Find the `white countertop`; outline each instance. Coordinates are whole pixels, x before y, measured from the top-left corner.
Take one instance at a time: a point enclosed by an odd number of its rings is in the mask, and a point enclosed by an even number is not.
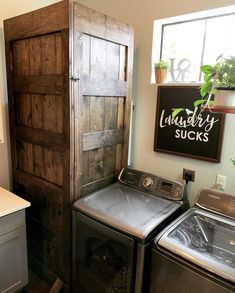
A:
[[[1,187],[0,188],[0,217],[1,217],[28,207],[30,206],[30,202],[27,201],[12,193],[5,189]]]

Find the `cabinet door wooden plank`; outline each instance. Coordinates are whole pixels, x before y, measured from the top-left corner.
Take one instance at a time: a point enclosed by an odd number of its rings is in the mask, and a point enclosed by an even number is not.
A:
[[[61,151],[63,151],[63,143],[64,145],[63,137],[62,135],[37,129],[28,128],[16,126],[15,129],[15,139],[17,140],[21,140],[49,148],[52,150]]]
[[[119,69],[119,45],[110,42],[106,42],[106,79],[118,79]],[[105,103],[105,129],[115,129],[117,126],[117,98],[106,98]],[[116,153],[116,146],[110,147],[104,147],[104,160],[103,164],[104,168],[103,173],[105,177],[111,174],[115,173]]]
[[[103,159],[104,153],[103,148],[98,148],[100,149],[97,149],[89,151],[89,182],[91,182],[99,179],[103,177]]]
[[[81,195],[84,196],[94,191],[102,188],[110,184],[111,184],[116,181],[116,175],[114,174],[111,175],[106,177],[104,177],[98,180],[94,181],[82,186]]]
[[[82,101],[82,132],[84,133],[89,132],[90,128],[90,97],[88,96],[83,96]]]
[[[56,34],[50,34],[52,35],[47,35],[42,37],[41,44],[42,47],[41,52],[41,57],[42,71],[42,75],[52,75],[57,73],[56,67],[57,63],[56,58]],[[59,50],[58,46],[57,48],[57,52]]]
[[[90,116],[90,126],[89,128],[90,132],[95,132],[100,131],[104,129],[104,98],[102,97],[90,97],[90,112],[89,110]]]
[[[84,77],[83,82],[83,95],[94,96],[113,96],[111,97],[118,96],[126,96],[126,83],[125,81],[117,80],[98,78],[88,77]]]
[[[17,141],[17,149],[18,167],[19,169],[24,171],[26,172],[33,173],[33,148],[32,144],[24,142]]]
[[[29,59],[29,42],[26,38],[25,40],[15,41],[13,44],[12,53],[13,63],[13,67],[14,75],[17,76],[26,76],[30,74]]]
[[[125,80],[127,79],[126,68],[127,59],[126,50],[126,46],[120,45],[120,49],[119,68],[119,80]],[[118,97],[118,104],[117,123],[117,128],[124,128],[124,123],[125,123],[124,119],[125,107],[125,102],[126,98],[122,97]],[[125,165],[123,161],[123,150],[124,152],[123,144],[117,144],[116,147],[116,174],[119,174],[124,165]]]
[[[55,74],[59,74],[58,75],[62,74],[62,59],[63,61],[62,54],[62,42],[61,33],[56,33],[55,38]]]
[[[37,177],[44,178],[45,171],[45,167],[44,163],[45,161],[43,147],[36,145],[34,145],[33,148],[33,172]]]
[[[74,4],[74,16],[75,28],[78,28],[84,32],[84,33],[97,36],[97,37],[125,45],[132,46],[133,44],[133,30],[130,26],[112,18],[113,17],[106,16],[99,12],[84,6],[76,2]]]
[[[44,118],[43,103],[44,96],[35,94],[33,94],[31,95],[32,113],[32,126],[33,128],[42,129],[44,128],[44,124],[43,122]]]
[[[40,262],[45,265],[53,271],[58,274],[64,274],[68,267],[64,267],[66,264],[65,260],[70,257],[68,255],[64,256],[65,250],[63,246],[63,238],[56,233],[49,230],[45,227],[36,221],[32,218],[28,218],[27,224],[28,228],[31,232],[31,237],[28,238],[29,250],[31,254],[35,255]]]
[[[83,134],[83,151],[106,147],[107,146],[111,146],[116,144],[123,143],[124,139],[124,133],[122,127],[121,129],[107,130],[98,132],[86,133]]]
[[[45,148],[44,151],[44,155],[45,161],[44,163],[45,167],[45,171],[44,178],[50,182],[57,184],[58,186],[62,186],[63,184],[63,160],[62,153],[57,152],[53,152],[50,150]]]
[[[49,197],[50,197],[51,201],[55,202],[61,205],[64,201],[63,191],[62,188],[56,185],[46,181],[38,177],[30,175],[30,174],[17,170],[16,175],[19,184],[35,191],[36,192],[40,193],[45,194]],[[27,197],[27,193],[24,193],[23,190],[20,194],[23,198],[28,199]]]
[[[106,60],[105,64],[106,68],[106,79],[110,79],[117,80],[119,75],[119,67],[120,49],[120,45],[116,44],[117,43],[107,42],[106,40]]]
[[[41,69],[41,37],[34,37],[36,38],[31,38],[28,40],[29,44],[29,75],[40,75],[42,74]]]
[[[91,61],[90,62],[90,76],[94,78],[104,79],[105,77],[106,56],[106,43],[104,40],[93,37],[91,37],[90,57]]]
[[[56,200],[53,195],[52,198],[49,194],[40,188],[30,186],[30,187],[20,184],[19,189],[20,190],[19,194],[23,196],[27,193],[27,199],[31,202],[31,206],[29,210],[27,210],[27,214],[32,217],[58,235],[63,233],[63,205]]]
[[[26,77],[22,76],[18,77],[14,77],[13,80],[14,92],[19,93],[25,93],[46,94],[61,94],[63,85],[62,77],[60,76],[55,76],[52,75],[48,76],[28,76]]]
[[[62,154],[56,151],[52,151],[46,148],[41,148],[32,144],[21,141],[17,141],[18,165],[19,169],[44,179],[59,186],[63,186],[63,175]]]
[[[120,97],[119,99],[118,97],[117,106],[117,128],[124,128],[124,119],[125,103],[125,98]]]
[[[83,151],[82,158],[82,180],[81,184],[84,185],[88,183],[89,181],[89,151]]]
[[[116,162],[116,145],[113,146],[104,148],[104,164],[103,162],[104,168],[104,175],[105,177],[112,174],[115,174]]]
[[[118,106],[117,123],[117,128],[124,128],[124,119],[125,103],[125,99],[123,98],[118,98]],[[117,144],[116,147],[116,174],[119,174],[123,166],[122,158],[123,150],[123,145],[121,144]]]
[[[15,104],[16,122],[19,125],[28,127],[32,127],[32,121],[31,102],[31,95],[27,94],[16,94],[15,97]]]
[[[49,131],[57,133],[62,133],[63,129],[63,118],[62,101],[62,97],[59,95],[45,95],[43,106],[44,120],[44,130]]]
[[[118,79],[123,81],[127,79],[126,69],[127,63],[127,50],[126,46],[124,46],[120,45],[119,62],[119,75]]]
[[[128,151],[129,139],[130,123],[131,103],[131,98],[132,78],[132,74],[133,54],[133,48],[129,46],[126,50],[126,75],[129,81],[127,84],[126,91],[125,107],[124,118],[124,125],[125,129],[124,134],[124,142],[123,149],[122,164],[123,166],[127,165],[128,161]]]
[[[90,76],[91,72],[90,74],[91,52],[91,36],[84,34],[83,33],[82,40],[83,47],[82,52],[82,74],[85,78],[85,76]]]
[[[109,130],[116,129],[117,127],[117,118],[118,108],[117,110],[118,103],[118,99],[116,98],[106,98],[105,101],[105,130]]]
[[[107,30],[106,34],[110,40],[112,40],[115,42],[122,44],[122,45],[133,46],[133,39],[132,37],[133,33],[133,29],[128,25],[120,21],[109,16],[107,16],[107,20],[106,27],[107,25]]]
[[[106,20],[106,16],[94,10],[87,7],[76,2],[74,4],[74,16],[75,28],[79,28],[82,31],[90,35],[92,35],[105,36],[106,32],[106,28],[105,26]]]

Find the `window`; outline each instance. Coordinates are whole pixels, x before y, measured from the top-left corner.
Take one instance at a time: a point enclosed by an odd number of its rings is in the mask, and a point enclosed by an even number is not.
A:
[[[200,82],[201,80],[200,66],[203,64],[214,64],[218,56],[222,54],[226,57],[230,55],[235,55],[235,6],[231,6],[222,8],[165,19],[154,21],[153,49],[152,58],[152,64],[160,59],[169,60],[170,68],[167,79],[168,82]]]

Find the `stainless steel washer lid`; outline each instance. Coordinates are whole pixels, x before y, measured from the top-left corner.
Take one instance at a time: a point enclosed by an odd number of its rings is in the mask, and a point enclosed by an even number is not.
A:
[[[181,202],[175,202],[148,194],[129,187],[119,183],[115,183],[103,189],[93,193],[75,202],[73,208],[83,212],[91,217],[109,225],[122,231],[130,234],[142,240],[146,238],[151,231],[161,223],[182,205]]]
[[[235,282],[235,222],[224,217],[216,215],[210,212],[208,212],[193,208],[187,212],[180,218],[175,221],[162,232],[160,238],[155,240],[155,244],[159,245],[192,262],[230,281]]]

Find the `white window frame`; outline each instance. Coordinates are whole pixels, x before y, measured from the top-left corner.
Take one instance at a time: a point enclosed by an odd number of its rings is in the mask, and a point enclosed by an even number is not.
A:
[[[152,66],[151,73],[151,83],[155,83],[154,69],[153,65],[156,61],[160,60],[161,53],[162,35],[163,26],[169,24],[177,23],[181,22],[197,20],[202,18],[213,17],[229,14],[235,13],[235,5],[231,5],[229,6],[207,10],[193,13],[187,14],[156,20],[155,20],[153,24],[152,53],[152,57],[151,62]]]

